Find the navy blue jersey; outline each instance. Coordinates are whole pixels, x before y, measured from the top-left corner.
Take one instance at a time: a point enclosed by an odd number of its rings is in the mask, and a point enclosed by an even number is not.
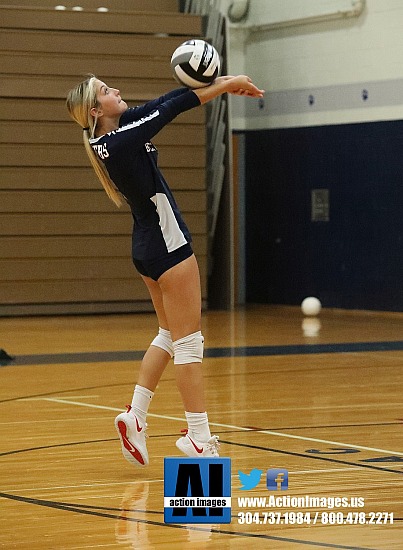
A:
[[[139,260],[147,260],[157,258],[175,250],[191,241],[191,235],[182,217],[169,187],[157,165],[158,153],[151,140],[163,127],[181,113],[199,105],[200,101],[196,94],[184,87],[168,93],[141,106],[127,109],[120,118],[118,129],[89,141],[95,152],[105,165],[110,177],[129,204],[134,220],[132,257]]]

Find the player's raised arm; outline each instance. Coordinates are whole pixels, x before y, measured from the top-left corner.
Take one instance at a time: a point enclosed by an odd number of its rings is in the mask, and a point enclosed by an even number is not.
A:
[[[235,76],[222,76],[217,78],[210,86],[202,88],[194,89],[193,91],[198,97],[202,105],[203,104],[225,93],[229,93],[233,95],[239,95],[259,98],[264,96],[264,90],[257,88],[249,77],[245,75],[239,75]]]

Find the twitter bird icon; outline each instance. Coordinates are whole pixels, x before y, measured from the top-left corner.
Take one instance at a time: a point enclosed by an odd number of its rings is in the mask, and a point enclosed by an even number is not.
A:
[[[244,473],[239,470],[238,473],[239,479],[242,485],[241,490],[250,490],[256,487],[260,481],[261,476],[264,471],[257,469],[252,469],[249,474]]]

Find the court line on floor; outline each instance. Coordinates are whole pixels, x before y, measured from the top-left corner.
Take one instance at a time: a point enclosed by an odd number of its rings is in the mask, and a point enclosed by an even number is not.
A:
[[[4,493],[0,493],[0,498],[8,499],[26,503],[88,515],[118,520],[129,521],[162,527],[177,529],[183,529],[191,531],[198,531],[241,537],[276,541],[287,543],[292,543],[314,547],[341,549],[346,550],[369,550],[369,547],[348,546],[332,543],[312,541],[272,535],[231,530],[221,527],[221,528],[197,526],[186,524],[172,524],[159,521],[137,518],[133,518],[119,514],[114,514],[101,511],[102,508],[91,506],[86,507],[80,504],[53,501],[15,495]]]
[[[263,408],[255,409],[248,408],[248,413],[281,412],[323,410],[327,411],[343,409],[353,410],[360,409],[371,409],[378,408],[382,409],[398,407],[402,407],[403,403],[401,401],[397,402],[389,402],[385,403],[375,402],[367,402],[363,404],[355,404],[341,405],[337,404],[331,405],[316,406],[284,407]],[[43,400],[45,396],[51,395],[55,393],[64,393],[59,391],[60,392],[50,392],[36,396],[30,397],[16,397],[12,399],[12,401],[22,400],[27,401]],[[99,396],[84,396],[79,395],[75,396],[64,396],[60,399],[68,400],[74,398],[99,398]],[[230,411],[222,411],[221,414],[226,415],[236,413],[244,413],[245,409],[239,410],[234,409]],[[117,384],[120,386],[132,385],[132,382],[128,383]],[[336,425],[334,426],[323,426],[326,427],[339,427]],[[0,401],[0,403],[6,402],[11,400]],[[63,390],[67,392],[72,390]],[[111,387],[109,386],[100,386],[103,387]],[[380,425],[378,422],[376,425]],[[371,423],[370,425],[375,425]],[[354,424],[350,426],[355,426]]]
[[[357,409],[380,408],[402,407],[402,401],[398,402],[389,402],[385,403],[375,402],[368,402],[364,404],[356,404],[340,405],[336,404],[332,405],[318,406],[292,407],[276,408],[277,407],[270,408],[248,409],[248,413],[276,412],[280,412],[284,411],[288,412],[292,411],[321,410],[329,411],[335,409],[344,409],[353,410]],[[240,410],[232,410],[225,412],[224,410],[223,414],[229,414],[240,413],[244,414],[245,410]]]
[[[283,449],[277,449],[269,447],[265,447],[244,443],[239,443],[232,441],[228,441],[221,439],[222,443],[227,445],[238,446],[251,449],[283,454],[290,456],[294,456],[329,462],[336,464],[340,464],[355,467],[352,469],[357,469],[357,467],[396,474],[403,474],[403,471],[382,467],[375,466],[371,464],[364,464],[365,461],[354,462],[326,457],[321,455],[302,453],[287,451]],[[77,445],[110,442],[115,442],[117,438],[107,439],[89,441],[83,441],[58,444],[20,449],[0,453],[0,457],[29,452],[43,450],[60,447],[67,447]],[[169,437],[169,435],[158,435],[150,437]],[[227,432],[222,432],[226,434]]]
[[[63,489],[67,489],[90,488],[115,486],[128,485],[127,481],[122,482],[95,483],[87,484],[80,484],[60,486],[36,487],[25,489],[24,487],[24,493],[42,491],[50,491]],[[356,471],[357,467],[350,467],[346,468],[335,468],[316,470],[305,470],[289,472],[289,477],[296,475],[302,475],[336,473],[347,471]],[[135,481],[131,482],[130,485],[149,483],[163,483],[165,479],[151,479]],[[14,491],[19,490],[22,488],[10,487],[4,487],[2,491]],[[239,475],[233,473],[230,477],[239,480]],[[92,498],[100,498],[99,496],[91,497]],[[88,499],[88,496],[84,497]]]
[[[251,428],[220,423],[210,421],[209,425],[223,428],[234,429],[241,431],[252,431],[263,434],[278,437],[308,441],[316,443],[321,443],[340,446],[350,448],[397,456],[403,456],[403,452],[389,450],[364,446],[329,440],[314,438],[298,435],[289,434],[267,430],[258,430]],[[111,407],[56,398],[43,398],[43,400],[58,403],[107,410],[121,412],[120,408]],[[183,423],[185,419],[171,416],[148,413],[148,416],[156,418],[178,421]]]
[[[306,459],[316,460],[328,462],[335,464],[349,465],[358,468],[368,469],[384,473],[386,472],[398,475],[403,475],[403,471],[390,468],[376,466],[372,464],[366,463],[369,461],[359,460],[358,462],[336,459],[332,453],[332,457],[326,456],[322,453],[316,454],[306,452],[298,452],[263,446],[254,444],[242,443],[220,439],[221,443],[232,446],[239,447],[256,451],[261,451],[285,455],[288,457],[298,457]],[[384,457],[382,457],[380,462],[384,462]]]
[[[396,351],[403,351],[403,341],[380,341],[376,342],[356,342],[336,343],[259,346],[219,347],[206,348],[203,355],[208,358],[246,357],[288,355],[297,355],[335,353],[373,352]],[[0,366],[12,366],[81,363],[115,362],[142,360],[145,350],[117,350],[115,351],[62,353],[48,354],[20,355],[12,357],[10,361],[0,361]]]

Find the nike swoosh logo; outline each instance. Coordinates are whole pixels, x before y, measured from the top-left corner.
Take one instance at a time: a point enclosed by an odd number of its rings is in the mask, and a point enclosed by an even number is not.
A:
[[[204,450],[203,446],[201,449],[197,447],[193,440],[187,435],[188,438],[192,444],[195,449],[197,453],[202,454]]]
[[[142,427],[139,425],[137,417],[135,417],[136,419],[136,428],[139,433],[142,431]]]
[[[126,425],[124,422],[120,421],[119,423],[118,421],[118,428],[120,435],[121,435],[123,444],[125,448],[140,464],[144,465],[145,463],[143,458],[141,454],[137,448],[133,446],[131,442],[129,440],[126,435],[127,429]]]

